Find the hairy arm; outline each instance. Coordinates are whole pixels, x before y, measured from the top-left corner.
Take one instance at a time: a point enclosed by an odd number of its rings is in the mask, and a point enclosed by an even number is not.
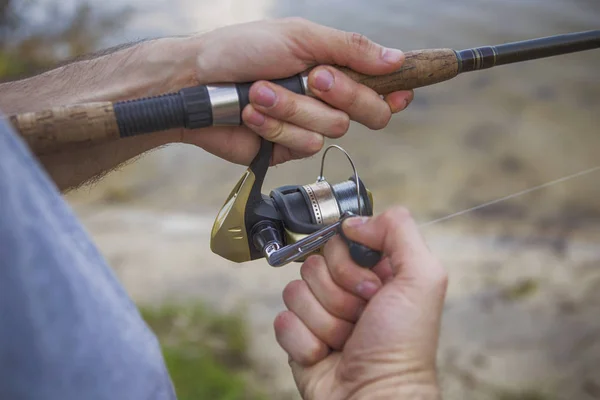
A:
[[[0,84],[0,109],[6,114],[36,111],[66,104],[101,101],[116,101],[159,94],[171,90],[175,90],[194,82],[194,64],[181,54],[189,51],[189,47],[195,40],[194,36],[183,38],[164,38],[120,46],[81,58],[38,75],[22,80]]]
[[[189,62],[190,58],[181,56],[189,52],[195,38],[164,38],[115,48],[67,64],[29,78],[0,85],[0,110],[4,115],[42,110],[62,105],[98,101],[117,101],[156,95],[175,90],[195,83],[194,64]],[[152,149],[180,140],[182,131],[170,131],[124,139],[108,143],[73,149],[69,149],[38,157],[61,191],[79,186]]]

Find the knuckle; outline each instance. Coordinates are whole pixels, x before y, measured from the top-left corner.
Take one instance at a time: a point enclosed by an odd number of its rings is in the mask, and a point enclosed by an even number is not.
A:
[[[356,107],[358,102],[359,96],[359,91],[357,85],[353,85],[355,86],[350,90],[348,92],[343,101],[345,103],[343,109],[349,111],[349,113],[353,113],[357,107]]]
[[[388,111],[380,114],[378,118],[375,118],[375,119],[369,128],[376,130],[380,130],[386,127],[391,119],[391,113]]]
[[[350,118],[348,114],[341,112],[338,117],[333,119],[331,128],[331,133],[337,137],[344,135],[348,130],[350,126]]]
[[[344,269],[342,264],[337,262],[327,262],[327,267],[332,277],[335,281],[338,281],[340,277],[344,274]],[[335,251],[330,243],[328,243],[325,245],[332,249],[331,252],[332,253]],[[330,242],[332,241],[331,239]]]
[[[298,115],[299,109],[298,105],[295,101],[291,99],[283,98],[279,106],[282,119],[288,120],[293,118]]]
[[[305,366],[311,366],[322,360],[326,354],[325,354],[323,347],[319,343],[315,343],[306,348],[306,350],[299,354],[299,363]]]
[[[365,35],[355,32],[349,32],[347,35],[347,41],[350,48],[360,53],[368,51],[371,47],[371,42]]]
[[[284,123],[280,121],[275,121],[272,125],[265,129],[264,134],[263,134],[266,139],[274,142],[278,142],[284,134],[285,130],[284,125]]]
[[[382,219],[385,224],[390,225],[407,222],[412,220],[412,216],[410,212],[406,207],[402,206],[395,206],[382,214]]]
[[[331,296],[330,301],[329,308],[331,313],[341,318],[347,318],[352,320],[356,313],[355,309],[359,306],[353,302],[348,302],[344,296]]]
[[[341,316],[346,315],[346,305],[343,296],[332,294],[325,299],[327,304],[324,305],[330,313],[337,316]]]
[[[350,269],[348,264],[344,263],[340,263],[335,267],[334,267],[331,274],[333,279],[340,286],[347,289],[354,288],[360,282],[362,277],[355,274]]]

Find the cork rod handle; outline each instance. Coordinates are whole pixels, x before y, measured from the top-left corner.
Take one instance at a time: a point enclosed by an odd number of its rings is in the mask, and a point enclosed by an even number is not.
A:
[[[32,112],[9,116],[10,122],[36,154],[49,153],[63,148],[65,144],[76,146],[81,144],[98,143],[119,138],[119,131],[113,109],[113,104],[109,102],[98,102],[63,106],[37,112]]]
[[[457,76],[459,72],[459,68],[457,56],[454,50],[450,49],[429,49],[405,52],[405,61],[400,69],[390,74],[378,76],[371,76],[362,74],[344,67],[339,68],[355,81],[369,87],[379,94],[384,95],[397,91],[404,90],[411,90],[417,88],[431,85],[451,79]]]
[[[162,131],[173,128],[183,128],[194,129],[218,125],[238,125],[242,123],[240,115],[225,115],[225,119],[219,120],[223,116],[222,111],[227,104],[219,104],[211,97],[207,86],[202,85],[183,89],[179,92],[148,98],[114,103],[104,102],[70,105],[37,112],[33,112],[10,116],[10,122],[26,141],[35,153],[42,154],[57,151],[69,147],[87,145],[140,134]],[[365,75],[344,67],[337,67],[353,80],[367,86],[382,95],[401,90],[409,90],[438,83],[455,77],[459,72],[459,65],[456,53],[451,49],[429,49],[407,52],[403,66],[398,70],[388,75],[374,76]],[[237,103],[228,110],[242,110],[249,100],[248,94],[251,83],[242,83],[228,89],[234,92],[227,99]],[[300,75],[293,77],[272,81],[298,93],[305,93]]]

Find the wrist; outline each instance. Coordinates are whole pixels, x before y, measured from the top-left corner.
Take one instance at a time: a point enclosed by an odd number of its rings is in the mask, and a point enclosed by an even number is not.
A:
[[[113,102],[153,96],[177,91],[184,87],[195,84],[195,57],[191,57],[197,50],[193,49],[191,39],[186,37],[172,38],[168,37],[143,42],[115,53],[106,55],[91,61],[96,63],[95,70],[101,67],[109,70],[110,74],[104,76],[101,83],[90,88],[88,92],[82,93],[77,102],[109,101]]]
[[[384,374],[385,378],[375,380],[354,390],[350,400],[363,400],[375,398],[380,399],[394,399],[401,400],[405,399],[418,400],[441,400],[442,398],[436,372],[433,370],[426,370],[416,371],[411,372],[391,371],[387,374]]]
[[[167,37],[140,43],[130,49],[124,56],[125,61],[121,71],[114,82],[113,88],[106,93],[100,100],[117,101],[153,96],[178,91],[182,88],[198,84],[195,72],[196,58],[198,51],[196,41],[190,37],[179,37],[173,38]]]
[[[361,400],[381,399],[398,400],[442,400],[442,393],[440,389],[437,385],[416,386],[412,386],[390,387],[377,389],[365,392],[364,394],[356,397],[352,397],[352,399]]]

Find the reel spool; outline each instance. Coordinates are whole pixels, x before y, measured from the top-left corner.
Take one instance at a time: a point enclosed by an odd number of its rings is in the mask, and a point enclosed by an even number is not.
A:
[[[370,268],[377,264],[381,257],[380,253],[347,239],[343,234],[341,226],[344,219],[356,215],[373,216],[373,199],[371,193],[360,179],[354,163],[347,152],[339,146],[333,145],[327,148],[322,157],[320,174],[316,182],[310,184],[282,186],[273,190],[267,195],[261,193],[262,187],[272,154],[273,143],[262,139],[259,152],[227,198],[214,223],[211,236],[211,251],[231,261],[242,262],[265,258],[272,267],[279,267],[295,261],[300,262],[306,259],[309,255],[322,253],[323,245],[338,232],[348,245],[351,256],[356,263],[364,267]],[[352,167],[354,175],[347,180],[333,185],[326,180],[323,173],[326,154],[332,147],[344,152]]]

